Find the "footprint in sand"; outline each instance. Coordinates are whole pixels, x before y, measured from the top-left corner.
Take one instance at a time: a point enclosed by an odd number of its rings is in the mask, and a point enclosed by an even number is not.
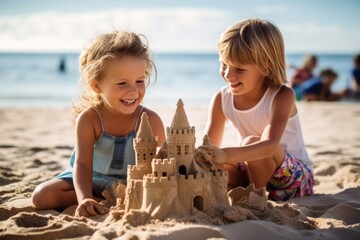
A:
[[[317,155],[336,155],[341,154],[341,151],[339,150],[337,151],[323,151],[315,153]]]
[[[330,166],[326,166],[321,168],[317,168],[315,171],[315,175],[322,176],[326,176],[333,175],[336,171],[336,167],[332,165]]]
[[[7,148],[5,149],[10,148],[15,148],[15,146],[13,145],[0,145],[0,148]]]

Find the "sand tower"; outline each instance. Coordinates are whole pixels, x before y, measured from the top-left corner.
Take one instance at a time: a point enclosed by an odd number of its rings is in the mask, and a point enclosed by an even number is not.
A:
[[[177,108],[170,127],[167,127],[166,131],[167,135],[168,153],[168,158],[175,158],[177,162],[178,172],[184,175],[192,174],[192,159],[196,141],[195,134],[195,127],[190,127],[184,108],[184,104],[180,98],[177,104]]]
[[[136,165],[139,166],[143,166],[145,167],[147,172],[150,173],[151,171],[151,163],[156,154],[157,140],[152,131],[152,129],[149,123],[147,114],[144,111],[141,116],[141,120],[138,132],[136,138],[134,138],[134,146],[136,154]]]

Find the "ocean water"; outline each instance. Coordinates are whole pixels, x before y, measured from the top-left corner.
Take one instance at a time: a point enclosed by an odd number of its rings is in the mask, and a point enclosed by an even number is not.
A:
[[[79,54],[75,53],[68,54],[52,53],[0,53],[0,107],[34,107],[71,106],[72,99],[78,95],[78,80],[80,75],[78,69],[78,60]],[[157,70],[157,82],[148,88],[144,101],[145,105],[174,105],[180,97],[187,105],[208,104],[214,92],[224,85],[224,81],[219,77],[219,63],[217,54],[154,54],[154,60]],[[337,80],[333,86],[334,91],[349,87],[350,72],[353,65],[352,60],[353,55],[335,55],[326,54],[318,56],[318,65],[315,71],[318,74],[323,67],[332,67],[339,75]],[[304,54],[290,54],[285,57],[289,65],[301,65]],[[61,58],[65,59],[65,72],[58,71]],[[293,69],[287,68],[288,77],[293,73]]]

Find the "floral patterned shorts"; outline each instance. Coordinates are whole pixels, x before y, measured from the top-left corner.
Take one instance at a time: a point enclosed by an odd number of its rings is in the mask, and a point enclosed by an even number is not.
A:
[[[283,163],[276,170],[267,185],[266,188],[269,193],[268,198],[275,201],[285,201],[293,198],[307,196],[311,196],[313,193],[314,179],[312,170],[299,160],[292,156],[288,153],[286,153]],[[239,164],[240,171],[244,172],[245,168],[246,168],[243,164]]]

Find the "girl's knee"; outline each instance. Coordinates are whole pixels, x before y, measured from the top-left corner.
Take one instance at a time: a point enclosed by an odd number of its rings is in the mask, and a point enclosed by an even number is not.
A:
[[[33,204],[36,208],[41,209],[48,209],[53,207],[49,207],[54,204],[54,201],[58,200],[56,199],[55,199],[56,185],[50,184],[48,183],[50,182],[44,182],[37,186],[33,192],[31,198]]]
[[[262,159],[264,160],[250,161],[249,160],[247,167],[248,169],[249,179],[251,183],[254,183],[256,188],[266,187],[266,186],[268,182],[271,178],[273,174],[276,169],[276,164],[274,163],[276,162],[271,159]]]
[[[238,186],[246,187],[249,183],[249,181],[246,175],[244,175],[244,173],[240,171],[239,170],[235,165],[227,164],[223,164],[221,165],[217,165],[215,166],[219,169],[222,169],[228,172],[229,175],[228,184],[232,188],[234,188]]]
[[[44,198],[45,198],[47,194],[44,192],[46,192],[45,187],[41,184],[37,186],[33,192],[31,198],[31,200],[33,204],[36,208],[40,209],[44,208],[41,206],[43,206]]]

